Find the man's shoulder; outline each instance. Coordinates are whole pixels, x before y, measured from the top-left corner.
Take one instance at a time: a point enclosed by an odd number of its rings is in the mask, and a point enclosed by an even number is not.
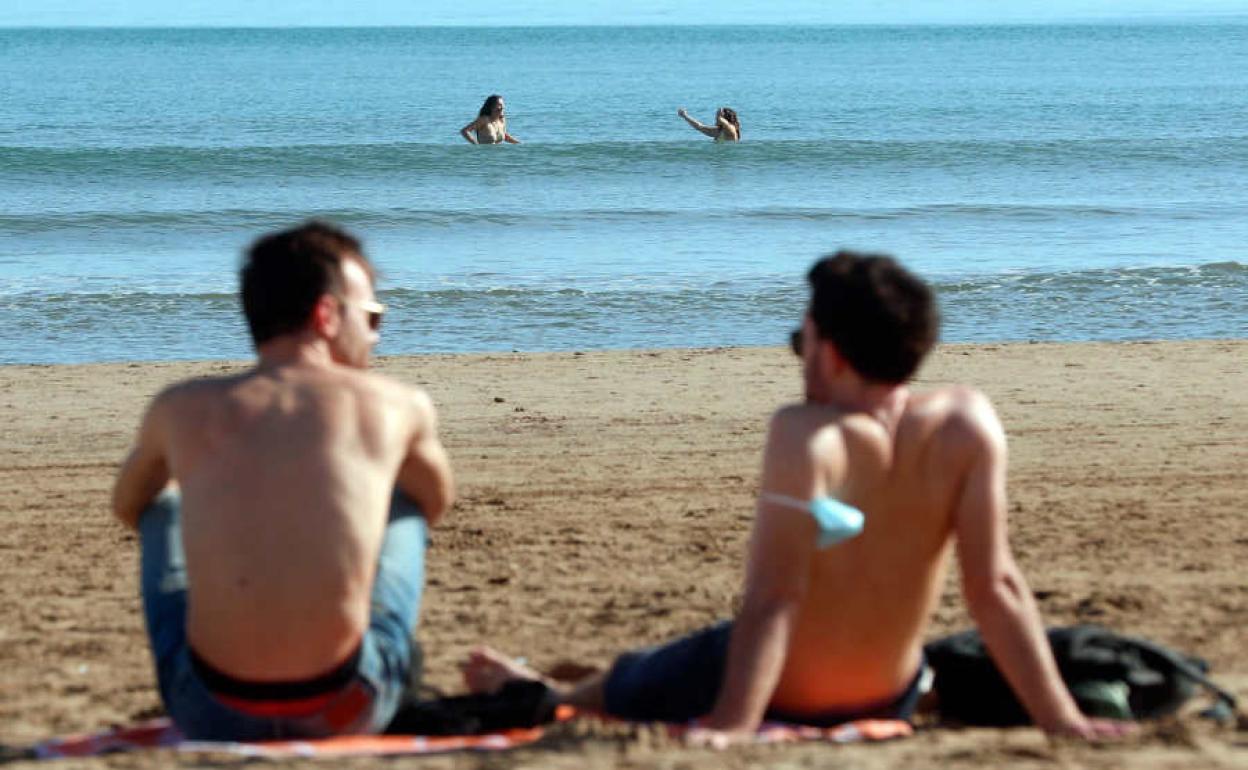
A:
[[[773,412],[770,423],[770,430],[774,433],[793,438],[809,437],[828,427],[837,427],[846,416],[845,412],[829,405],[807,402],[797,402],[781,406]]]
[[[432,412],[433,408],[432,400],[423,388],[403,382],[390,376],[372,371],[344,368],[338,373],[342,381],[375,404],[397,409],[412,410],[421,415]]]
[[[167,408],[184,406],[205,400],[220,398],[247,375],[226,376],[193,378],[172,383],[163,388],[153,399],[153,404]]]
[[[355,369],[343,366],[342,374],[354,382],[359,383],[361,387],[373,389],[379,392],[395,395],[397,397],[411,397],[415,394],[423,394],[424,390],[418,386],[404,382],[392,376],[375,371]]]
[[[988,443],[995,443],[1002,434],[1001,426],[994,407],[988,396],[978,389],[964,385],[948,385],[913,393],[906,412],[911,419],[930,423],[932,429],[930,433],[944,443],[966,448],[980,447]]]
[[[833,405],[809,402],[798,402],[779,407],[773,414],[770,425],[772,433],[790,440],[808,443],[825,441],[836,436],[851,437],[872,425],[878,432],[878,426],[868,417],[862,413],[844,410]]]
[[[238,380],[238,376],[195,378],[175,382],[166,386],[152,398],[147,408],[144,423],[148,429],[160,432],[182,430],[197,423],[204,414],[212,411],[227,398],[227,394]]]
[[[908,406],[909,410],[927,410],[951,419],[958,419],[979,414],[992,407],[990,399],[980,390],[971,386],[958,384],[941,386],[913,391]]]
[[[852,432],[853,415],[829,405],[805,402],[784,405],[773,413],[768,430],[768,452],[778,456],[787,456],[795,459],[799,456],[816,457],[838,452],[843,449],[847,432]]]

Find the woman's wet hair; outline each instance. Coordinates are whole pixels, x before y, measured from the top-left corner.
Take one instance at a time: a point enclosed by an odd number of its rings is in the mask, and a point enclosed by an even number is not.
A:
[[[812,293],[809,312],[820,338],[833,342],[840,353],[863,378],[875,382],[899,384],[910,378],[938,340],[940,320],[935,296],[928,285],[889,256],[842,250],[817,262],[807,274]]]
[[[479,112],[479,116],[488,117],[492,115],[495,109],[502,100],[502,96],[494,93],[486,98]]]
[[[741,129],[738,115],[734,109],[727,107],[721,107],[720,112],[724,118],[736,128],[738,137],[740,137]]]

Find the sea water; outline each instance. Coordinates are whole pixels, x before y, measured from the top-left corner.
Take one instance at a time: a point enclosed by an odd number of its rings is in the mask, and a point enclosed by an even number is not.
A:
[[[318,216],[359,233],[380,270],[380,299],[389,305],[379,354],[781,344],[802,313],[804,272],[817,257],[842,247],[892,253],[938,287],[946,341],[1248,338],[1248,21],[1048,26],[496,28],[205,30],[0,30],[0,363],[237,358],[251,355],[236,296],[239,254],[256,235]],[[516,146],[472,147],[457,134],[491,92],[504,95]],[[676,117],[678,106],[707,123],[721,104],[739,111],[743,142],[715,145]]]

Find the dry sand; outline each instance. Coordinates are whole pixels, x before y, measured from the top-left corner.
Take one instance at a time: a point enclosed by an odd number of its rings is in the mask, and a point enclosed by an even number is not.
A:
[[[543,667],[568,658],[604,664],[621,648],[664,639],[731,613],[739,586],[764,425],[772,408],[798,394],[794,361],[779,349],[712,350],[412,357],[382,360],[380,369],[432,392],[460,481],[461,501],[434,537],[422,634],[433,684],[455,687],[455,661],[473,644],[485,640]],[[1093,621],[1144,635],[1209,658],[1219,681],[1248,698],[1248,438],[1248,340],[1166,343],[945,346],[924,369],[920,384],[966,381],[984,389],[997,404],[1011,438],[1011,512],[1014,547],[1050,624]],[[227,363],[132,364],[0,368],[0,742],[15,744],[153,715],[158,709],[137,599],[136,539],[108,517],[108,489],[147,399],[171,380],[238,369]],[[1248,732],[1190,718],[1146,730],[1119,746],[1099,747],[1049,742],[1035,730],[924,730],[914,739],[876,746],[749,747],[718,754],[671,745],[652,732],[557,728],[544,746],[503,755],[355,761],[348,766],[511,767],[998,767],[1248,767]],[[159,752],[77,761],[60,767],[155,767],[196,761]],[[932,636],[968,625],[954,576],[932,622]]]

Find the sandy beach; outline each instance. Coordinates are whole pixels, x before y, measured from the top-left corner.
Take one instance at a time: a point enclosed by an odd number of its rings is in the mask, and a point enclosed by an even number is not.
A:
[[[566,659],[606,665],[618,650],[671,637],[731,613],[738,595],[764,429],[771,410],[798,395],[797,365],[779,348],[718,349],[383,358],[378,369],[432,393],[459,479],[460,501],[433,537],[422,631],[429,682],[449,690],[458,687],[455,663],[474,643],[487,642],[544,668]],[[1209,659],[1216,679],[1245,699],[1248,695],[1248,340],[1142,343],[953,345],[942,347],[921,372],[919,386],[949,382],[972,383],[993,397],[1011,439],[1010,506],[1014,547],[1050,624],[1094,622],[1146,636]],[[244,362],[0,366],[0,742],[21,745],[57,734],[91,730],[160,713],[138,607],[136,538],[111,520],[108,499],[113,477],[149,397],[173,380],[238,370]],[[1036,730],[925,729],[912,739],[876,746],[749,747],[718,754],[670,744],[650,732],[556,728],[545,744],[501,756],[459,755],[419,760],[421,767],[866,767],[1248,767],[1248,732],[1187,718],[1143,729],[1139,735],[1111,748],[1049,742]],[[954,571],[930,629],[934,636],[969,626]],[[77,761],[57,767],[154,767],[192,760],[156,752]],[[390,767],[416,761],[358,760],[347,766]]]

